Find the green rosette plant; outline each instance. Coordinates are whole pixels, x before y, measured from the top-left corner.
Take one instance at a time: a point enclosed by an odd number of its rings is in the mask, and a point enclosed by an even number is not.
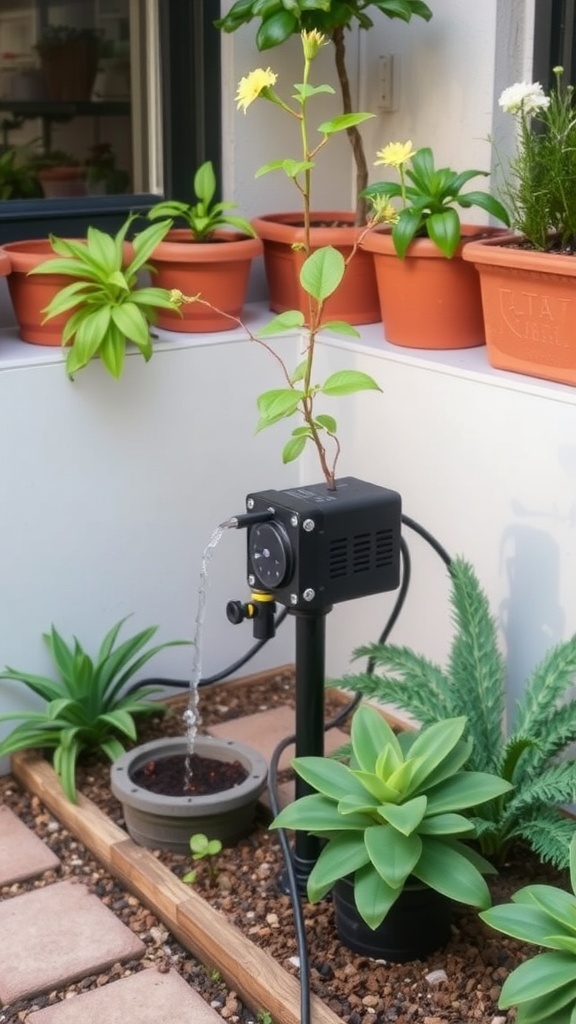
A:
[[[455,630],[445,668],[407,647],[377,642],[357,649],[354,656],[370,658],[375,670],[331,680],[332,685],[405,710],[424,726],[459,715],[468,716],[466,735],[473,743],[469,766],[476,770],[493,772],[514,785],[513,789],[475,809],[473,818],[481,852],[503,863],[513,842],[525,842],[537,857],[560,868],[566,867],[574,822],[560,812],[561,805],[574,802],[576,790],[576,760],[565,756],[576,739],[576,700],[570,698],[576,672],[576,635],[552,648],[531,673],[506,727],[506,665],[499,647],[497,625],[487,597],[471,564],[459,557],[450,564],[451,600]]]
[[[86,240],[70,240],[51,235],[50,240],[56,257],[48,259],[32,270],[30,274],[61,274],[75,279],[72,283],[60,289],[44,311],[46,320],[61,314],[71,313],[63,329],[62,346],[71,346],[65,363],[69,379],[98,355],[110,374],[117,379],[121,377],[124,366],[127,340],[133,342],[147,361],[152,357],[153,349],[150,328],[158,308],[179,309],[179,303],[166,288],[140,286],[138,274],[147,268],[147,260],[171,226],[171,221],[163,221],[152,225],[137,235],[130,244],[133,248],[133,257],[127,262],[125,252],[127,233],[136,217],[130,214],[114,237],[94,227],[88,227]]]
[[[153,206],[148,215],[151,219],[164,218],[182,219],[190,230],[193,242],[202,243],[210,242],[216,229],[230,227],[250,237],[255,237],[255,231],[249,222],[244,218],[231,214],[230,210],[235,208],[237,204],[225,201],[215,202],[217,183],[212,161],[206,161],[197,170],[193,179],[193,189],[197,202],[192,204],[174,200],[163,200]]]
[[[494,929],[514,938],[550,950],[535,955],[513,970],[503,985],[498,1004],[502,1010],[517,1006],[516,1024],[573,1024],[576,1019],[576,835],[570,843],[570,881],[572,893],[551,885],[539,884],[529,885],[517,891],[512,897],[512,903],[495,906],[481,913],[480,917]]]
[[[348,765],[326,757],[296,757],[292,763],[296,773],[318,792],[301,797],[282,810],[270,827],[304,830],[326,841],[306,885],[311,903],[321,900],[339,879],[353,875],[356,907],[369,928],[377,928],[407,885],[415,881],[427,885],[451,899],[484,909],[490,905],[490,893],[483,874],[494,871],[489,863],[461,840],[474,837],[474,826],[462,812],[508,792],[511,784],[493,775],[462,769],[471,752],[471,743],[461,738],[466,726],[465,716],[444,721],[417,732],[396,735],[375,707],[361,706],[353,716],[351,731],[351,753]]]
[[[397,255],[403,259],[415,238],[427,235],[446,258],[452,258],[461,240],[461,222],[456,206],[466,209],[479,207],[506,225],[510,223],[508,213],[502,203],[489,193],[481,191],[462,192],[463,188],[472,178],[482,175],[487,176],[487,172],[474,169],[457,173],[449,168],[436,168],[432,151],[427,147],[413,151],[411,141],[404,143],[391,143],[378,152],[375,164],[398,169],[400,182],[383,181],[368,186],[363,193],[383,221],[392,224],[392,238]],[[398,210],[390,200],[400,199],[401,205]]]
[[[53,766],[60,779],[65,794],[72,802],[76,802],[75,774],[78,757],[85,751],[101,750],[112,762],[125,751],[120,736],[135,741],[137,737],[134,719],[139,716],[166,711],[165,705],[147,699],[160,688],[151,686],[143,687],[136,693],[124,693],[127,682],[156,654],[168,647],[190,643],[184,640],[169,641],[152,647],[147,646],[159,627],[148,627],[118,645],[117,639],[125,618],[114,625],[105,636],[94,660],[89,656],[75,636],[72,644],[67,644],[54,626],[43,637],[58,672],[58,678],[31,674],[8,666],[0,675],[0,680],[12,680],[21,683],[47,703],[42,711],[22,711],[0,715],[0,722],[17,720],[21,722],[0,744],[0,757],[25,749],[53,749]]]

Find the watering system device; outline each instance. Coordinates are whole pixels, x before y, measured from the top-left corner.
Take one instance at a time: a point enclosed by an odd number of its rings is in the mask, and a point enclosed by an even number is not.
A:
[[[334,604],[396,589],[400,583],[401,501],[399,493],[349,476],[338,481],[336,490],[328,490],[325,482],[282,490],[266,490],[246,495],[246,513],[234,518],[231,525],[247,529],[247,580],[252,592],[248,602],[230,601],[226,608],[228,620],[235,624],[252,620],[255,638],[266,639],[274,635],[276,602],[282,604],[296,619],[295,689],[296,697],[296,756],[323,755],[324,749],[325,617]],[[296,836],[293,861],[299,888],[303,890],[319,853],[319,839],[300,832]],[[310,791],[305,781],[296,778],[296,798]]]

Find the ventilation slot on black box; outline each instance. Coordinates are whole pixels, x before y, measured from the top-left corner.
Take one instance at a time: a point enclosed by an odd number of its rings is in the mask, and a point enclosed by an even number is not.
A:
[[[394,534],[391,529],[378,531],[375,536],[375,544],[376,546],[375,559],[376,568],[382,568],[393,564],[395,555],[395,543]]]

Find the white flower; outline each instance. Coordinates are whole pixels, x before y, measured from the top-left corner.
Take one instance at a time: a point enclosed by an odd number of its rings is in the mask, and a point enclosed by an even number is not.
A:
[[[531,83],[521,82],[504,89],[498,101],[503,110],[509,113],[518,113],[531,114],[547,108],[551,99],[545,95],[540,82]]]

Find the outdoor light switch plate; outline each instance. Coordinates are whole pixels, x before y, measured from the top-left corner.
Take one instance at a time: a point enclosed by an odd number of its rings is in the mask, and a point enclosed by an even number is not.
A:
[[[383,113],[392,112],[397,109],[399,59],[397,55],[389,54],[383,54],[378,57],[377,62],[378,66],[376,100],[375,105],[378,112]]]

